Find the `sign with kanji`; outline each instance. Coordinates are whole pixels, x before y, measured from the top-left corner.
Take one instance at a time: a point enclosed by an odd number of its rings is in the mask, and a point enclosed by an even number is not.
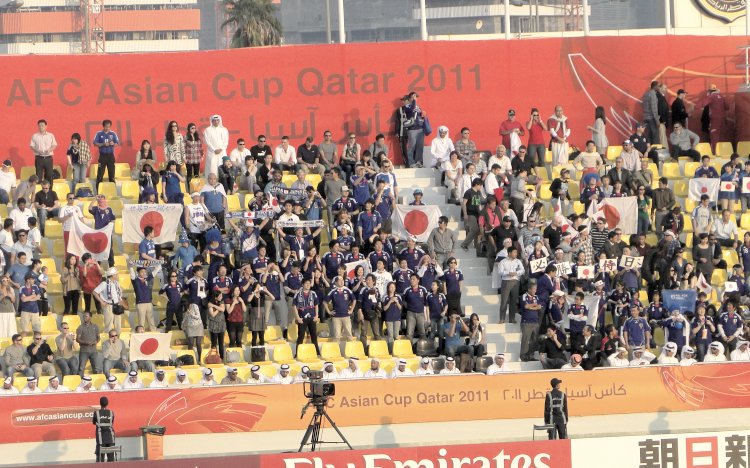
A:
[[[643,257],[622,256],[620,260],[619,266],[628,269],[641,269],[643,262]]]
[[[559,262],[561,263],[556,263],[555,265],[557,269],[557,275],[568,275],[572,273],[572,268],[570,262]]]
[[[536,259],[530,260],[530,269],[532,273],[543,272],[547,266],[548,263],[547,258],[539,258],[541,259]]]
[[[608,273],[617,271],[617,259],[613,258],[601,259],[599,262],[600,271]]]

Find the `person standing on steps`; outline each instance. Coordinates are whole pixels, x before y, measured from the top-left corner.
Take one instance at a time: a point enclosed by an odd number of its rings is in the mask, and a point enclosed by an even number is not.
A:
[[[560,385],[562,381],[554,377],[550,382],[552,390],[547,393],[545,399],[544,420],[546,425],[553,425],[553,429],[548,430],[548,437],[550,440],[559,439],[567,439],[568,406],[566,394],[560,390]]]

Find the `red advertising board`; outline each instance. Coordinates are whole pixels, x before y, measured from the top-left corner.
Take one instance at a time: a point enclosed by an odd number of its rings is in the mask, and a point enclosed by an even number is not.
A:
[[[232,139],[266,134],[273,146],[286,134],[296,146],[311,134],[319,142],[325,129],[334,131],[334,139],[342,143],[349,132],[357,133],[361,143],[369,144],[376,133],[392,133],[394,112],[403,93],[415,90],[434,127],[447,125],[454,140],[462,126],[471,126],[472,138],[480,149],[494,149],[499,142],[498,127],[510,107],[517,111],[517,119],[525,122],[533,106],[539,108],[543,118],[552,114],[556,104],[562,105],[569,118],[572,142],[581,147],[591,136],[585,126],[593,124],[595,106],[603,105],[607,113],[609,142],[616,144],[631,134],[634,122],[641,116],[640,99],[652,79],[666,82],[672,95],[679,87],[689,90],[688,101],[698,102],[712,83],[731,94],[743,80],[735,65],[743,61],[736,48],[748,40],[742,37],[647,36],[478,41],[426,42],[301,46],[290,46],[223,51],[145,54],[44,56],[0,56],[2,68],[14,72],[0,74],[0,104],[3,109],[5,138],[0,140],[0,155],[10,156],[16,166],[33,163],[29,143],[37,119],[46,119],[59,144],[54,161],[63,164],[70,135],[76,131],[91,141],[103,118],[111,119],[125,146],[118,153],[117,161],[132,162],[141,140],[148,139],[160,150],[167,122],[174,119],[184,128],[189,121],[205,127],[211,114],[220,113]],[[734,135],[729,127],[725,139]],[[691,128],[700,128],[696,119]]]

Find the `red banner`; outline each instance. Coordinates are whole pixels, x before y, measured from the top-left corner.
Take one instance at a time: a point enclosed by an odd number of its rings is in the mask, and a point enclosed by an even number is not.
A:
[[[268,135],[270,144],[277,145],[282,134],[290,136],[295,146],[311,135],[319,142],[325,129],[333,130],[336,141],[343,142],[348,132],[357,133],[360,143],[369,145],[376,133],[393,133],[393,117],[401,96],[411,89],[420,93],[420,105],[429,115],[433,126],[448,125],[455,140],[462,125],[471,127],[472,138],[480,149],[494,149],[499,142],[498,128],[510,107],[516,109],[518,121],[526,122],[532,107],[538,107],[544,119],[553,113],[554,106],[561,103],[570,120],[571,141],[581,147],[591,136],[585,126],[593,124],[595,106],[604,105],[608,118],[607,132],[610,142],[617,144],[632,133],[633,124],[641,115],[640,99],[651,80],[659,79],[670,87],[670,101],[678,87],[689,90],[688,101],[699,102],[710,84],[716,84],[725,94],[732,93],[743,80],[735,66],[742,61],[736,47],[747,43],[744,37],[644,36],[482,41],[426,42],[296,46],[204,52],[86,56],[2,56],[3,68],[14,72],[0,75],[0,101],[4,106],[6,138],[0,140],[0,154],[8,155],[18,166],[33,163],[29,142],[37,119],[46,119],[60,146],[55,152],[55,163],[63,163],[70,135],[76,131],[90,142],[104,118],[111,119],[125,147],[118,149],[117,161],[132,162],[142,139],[149,139],[160,150],[167,121],[176,119],[183,129],[189,121],[205,127],[211,114],[219,113],[230,132],[231,148],[238,137],[253,139],[260,134]],[[697,130],[701,110],[697,108],[691,128]],[[733,129],[727,128],[724,140],[732,137]]]

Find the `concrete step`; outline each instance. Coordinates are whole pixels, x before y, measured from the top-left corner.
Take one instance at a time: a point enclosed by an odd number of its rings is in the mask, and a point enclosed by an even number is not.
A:
[[[397,178],[398,187],[400,193],[403,191],[402,195],[410,194],[415,188],[423,188],[423,189],[436,186],[436,178],[432,177],[423,177],[421,178],[407,178],[403,179]]]
[[[430,167],[424,167],[422,168],[398,168],[394,170],[394,174],[396,175],[399,185],[401,185],[400,179],[415,178],[428,178],[433,177],[437,172]]]

